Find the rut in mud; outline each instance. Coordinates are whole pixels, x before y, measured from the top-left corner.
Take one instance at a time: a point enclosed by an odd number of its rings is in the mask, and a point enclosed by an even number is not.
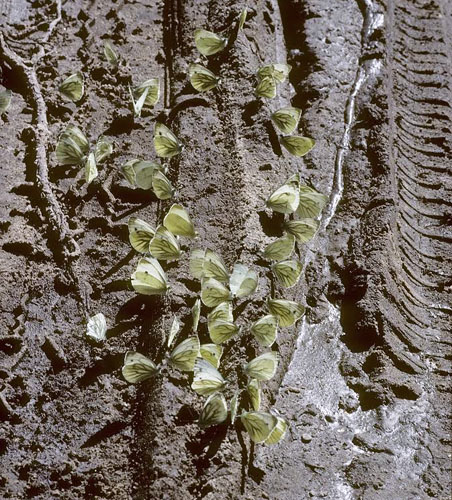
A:
[[[212,59],[212,68],[222,75],[222,90],[199,96],[187,82],[187,65],[197,57],[192,30],[200,26],[219,32],[233,21],[244,5],[237,1],[195,0],[126,1],[78,0],[60,2],[0,0],[2,40],[0,46],[1,84],[13,91],[12,105],[0,125],[2,167],[0,204],[2,304],[0,421],[1,498],[157,498],[386,499],[449,498],[451,462],[448,385],[450,378],[451,229],[450,128],[451,7],[446,0],[293,0],[252,2],[245,30],[230,49]],[[170,205],[129,187],[117,168],[132,157],[153,158],[152,125],[156,118],[171,126],[185,145],[184,154],[171,162],[169,174],[200,233],[199,245],[215,248],[230,266],[237,260],[254,265],[262,277],[256,302],[240,312],[244,324],[259,313],[270,286],[265,263],[256,257],[274,235],[274,223],[262,207],[269,192],[299,169],[302,181],[331,196],[318,233],[302,252],[303,280],[284,297],[305,302],[308,313],[299,325],[283,333],[278,345],[282,358],[277,377],[265,386],[265,404],[289,419],[287,440],[275,447],[252,447],[241,429],[223,426],[201,431],[195,422],[202,402],[188,387],[188,377],[173,374],[132,387],[119,374],[124,352],[130,348],[161,360],[165,334],[175,313],[185,320],[199,291],[184,262],[181,276],[174,266],[167,270],[174,289],[164,300],[149,299],[132,292],[129,279],[138,259],[128,243],[127,219],[134,214],[156,226]],[[100,171],[99,181],[87,187],[77,169],[56,166],[53,150],[58,136],[67,124],[80,124],[92,143],[103,133],[115,141],[115,153]],[[269,121],[270,112],[290,103],[303,109],[300,130],[317,140],[316,148],[300,162],[282,152]],[[264,104],[254,98],[256,68],[275,61],[292,64],[290,82],[282,86],[276,100]],[[130,74],[135,82],[158,76],[165,91],[157,108],[134,122],[128,104]],[[79,69],[86,75],[86,98],[77,106],[62,100],[57,90],[61,77]],[[108,341],[100,347],[87,343],[84,332],[86,315],[103,311],[109,322]],[[256,352],[244,336],[230,351],[224,373],[234,381],[237,361]],[[110,37],[129,66],[112,71],[102,58],[102,43]]]

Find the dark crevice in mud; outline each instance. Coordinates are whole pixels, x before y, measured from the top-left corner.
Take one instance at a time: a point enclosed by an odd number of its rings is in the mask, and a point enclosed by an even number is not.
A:
[[[295,95],[291,100],[293,106],[300,108],[303,112],[309,107],[311,102],[317,99],[320,95],[317,89],[311,88],[309,76],[319,68],[319,61],[315,53],[310,48],[306,42],[305,21],[313,16],[309,11],[308,3],[304,1],[300,2],[295,0],[278,0],[287,54],[287,62],[293,67],[288,77],[295,90]]]

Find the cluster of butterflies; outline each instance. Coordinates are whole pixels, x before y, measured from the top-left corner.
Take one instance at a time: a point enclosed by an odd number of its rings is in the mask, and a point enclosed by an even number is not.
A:
[[[239,335],[243,329],[234,322],[232,300],[245,298],[254,293],[258,285],[258,273],[238,261],[230,273],[222,258],[210,249],[195,248],[191,251],[189,269],[193,277],[201,281],[201,292],[192,309],[192,335],[178,344],[168,355],[166,363],[179,370],[193,372],[192,390],[207,397],[199,418],[200,427],[206,427],[222,423],[230,416],[231,422],[235,420],[240,403],[240,393],[235,394],[228,405],[222,391],[227,388],[227,382],[218,369],[224,350],[223,344]],[[196,237],[196,231],[188,213],[180,204],[173,204],[164,217],[162,225],[155,229],[146,222],[134,217],[129,220],[129,239],[132,246],[137,252],[144,254],[131,277],[132,286],[139,293],[147,295],[164,295],[168,290],[168,279],[159,261],[178,260],[181,255],[179,237],[192,239]],[[278,354],[274,351],[268,351],[252,360],[243,368],[249,379],[246,389],[251,406],[250,411],[243,411],[239,417],[254,442],[277,443],[284,435],[287,425],[283,419],[261,410],[261,382],[270,380],[276,372],[278,364]],[[304,308],[296,302],[270,298],[267,302],[268,312],[254,322],[248,329],[262,347],[271,347],[277,339],[278,328],[292,325],[304,314]],[[160,368],[150,359],[137,352],[129,351],[124,358],[123,376],[129,383],[137,383],[156,375]],[[198,332],[202,304],[211,310],[207,315],[207,328],[211,343],[200,344]],[[169,332],[167,345],[169,349],[181,328],[180,320],[175,316]]]
[[[280,109],[271,114],[271,119],[277,130],[283,135],[279,137],[280,144],[294,156],[301,157],[308,153],[315,145],[315,141],[311,138],[295,135],[291,135],[296,131],[301,115],[301,110],[295,107],[289,106]],[[256,92],[256,96],[272,99],[276,96],[277,85],[284,82],[288,76],[291,70],[291,65],[278,63],[264,66],[258,69],[257,73],[258,81]]]
[[[227,381],[219,371],[225,343],[241,334],[243,328],[234,319],[232,302],[250,296],[258,288],[258,274],[243,263],[236,262],[231,273],[217,253],[207,248],[194,248],[190,254],[189,272],[201,282],[201,292],[191,311],[192,324],[190,337],[171,347],[182,326],[178,317],[174,317],[167,340],[168,353],[165,360],[159,365],[140,353],[131,350],[126,353],[122,370],[124,378],[130,383],[138,383],[156,375],[166,363],[180,371],[193,373],[192,389],[206,398],[199,419],[200,427],[207,427],[225,422],[229,418],[233,424],[240,406],[244,407],[239,419],[255,443],[275,444],[283,438],[288,426],[283,418],[261,410],[261,384],[274,376],[277,370],[279,358],[277,351],[268,350],[243,366],[248,379],[246,387],[247,398],[243,399],[243,392],[237,391],[228,403],[223,393],[227,388]],[[146,295],[165,295],[169,289],[168,278],[160,262],[178,260],[183,255],[180,238],[194,239],[198,235],[187,211],[182,205],[174,203],[164,217],[163,223],[155,229],[144,220],[132,216],[128,223],[129,240],[133,248],[142,255],[131,277],[131,284],[138,293]],[[275,212],[298,215],[298,220],[287,220],[284,225],[285,235],[264,248],[263,256],[272,263],[271,268],[282,287],[292,287],[298,282],[302,269],[300,262],[291,258],[296,242],[307,242],[313,237],[319,226],[317,218],[326,203],[327,198],[310,187],[300,185],[300,179],[297,173],[268,197],[267,207]],[[278,329],[294,325],[304,315],[304,306],[294,301],[276,298],[267,300],[267,311],[249,327],[249,331],[263,348],[271,348],[277,339]],[[166,176],[167,166],[154,162],[134,158],[121,167],[122,174],[132,186],[146,190],[151,189],[160,200],[171,199],[175,190]],[[298,108],[286,107],[273,113],[271,118],[277,129],[282,133],[281,142],[288,151],[297,156],[303,156],[315,145],[312,139],[290,135],[297,129],[301,113]],[[77,160],[74,164],[83,163],[91,154],[97,163],[103,158],[95,153],[102,149],[105,139],[100,138],[93,152],[89,153],[89,143],[77,127],[68,127],[61,137],[57,149],[57,157],[60,162]],[[273,98],[276,94],[276,85],[286,79],[290,71],[290,65],[272,64],[258,70],[259,85],[256,92],[258,96]],[[183,145],[172,131],[162,123],[156,122],[153,140],[156,154],[164,160],[182,153]],[[135,115],[140,116],[143,106],[155,106],[160,96],[159,79],[150,79],[137,87],[129,89]],[[230,39],[202,29],[196,29],[195,43],[201,55],[210,56],[225,49]],[[212,72],[201,64],[190,64],[189,69],[190,82],[197,91],[204,92],[216,87],[221,80]],[[100,312],[88,321],[87,335],[97,341],[106,339],[106,319]],[[62,83],[72,86],[72,97],[80,99],[83,94],[83,76],[77,72]],[[207,315],[207,329],[211,341],[201,344],[198,333],[202,305],[210,310]],[[117,65],[119,59],[112,45],[107,42],[104,47],[104,55],[110,63]],[[236,24],[237,32],[244,26],[247,12],[243,9]],[[67,90],[60,87],[60,91],[67,94]]]
[[[306,185],[300,185],[300,179],[299,174],[295,174],[269,196],[266,203],[268,208],[275,212],[285,214],[295,214],[300,218],[296,220],[286,220],[283,227],[285,231],[284,235],[266,246],[264,250],[264,257],[268,260],[273,261],[271,268],[281,286],[289,288],[295,285],[299,280],[302,269],[301,262],[290,257],[294,251],[296,242],[305,243],[312,239],[320,225],[317,218],[326,204],[328,199],[325,195]]]

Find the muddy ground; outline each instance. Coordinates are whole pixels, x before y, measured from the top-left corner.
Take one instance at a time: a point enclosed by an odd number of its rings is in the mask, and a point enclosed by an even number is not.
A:
[[[229,50],[211,59],[211,67],[222,74],[222,88],[200,96],[187,83],[187,65],[198,57],[191,34],[197,26],[219,31],[228,27],[245,3],[232,0],[62,0],[1,0],[1,85],[14,91],[10,110],[0,118],[0,169],[1,290],[0,497],[14,499],[196,499],[449,499],[451,492],[450,402],[451,226],[450,129],[451,5],[447,0],[273,0],[249,2],[250,14],[243,32]],[[170,204],[127,186],[118,169],[132,157],[155,158],[151,129],[156,117],[172,127],[186,146],[183,155],[171,161],[169,174],[200,233],[198,243],[218,250],[230,266],[238,259],[255,266],[262,277],[255,303],[242,308],[241,321],[248,321],[260,311],[271,286],[265,262],[256,256],[277,232],[278,225],[263,208],[266,196],[296,170],[304,181],[331,196],[316,237],[301,250],[303,280],[283,296],[302,301],[308,308],[304,319],[280,335],[277,347],[283,357],[276,378],[265,386],[265,404],[287,418],[290,430],[284,442],[274,447],[252,446],[240,425],[200,430],[195,422],[203,400],[187,387],[188,378],[173,372],[135,387],[127,384],[120,373],[124,351],[133,348],[156,359],[162,358],[164,337],[175,312],[189,324],[189,311],[200,289],[183,264],[167,268],[173,290],[164,300],[137,296],[128,280],[139,258],[128,243],[127,219],[134,214],[156,225]],[[79,124],[93,143],[101,133],[113,139],[116,151],[100,169],[100,177],[87,188],[77,168],[58,167],[53,152],[58,136],[68,123]],[[290,103],[304,110],[299,130],[317,140],[316,148],[301,160],[281,151],[268,117],[271,111]],[[281,86],[276,100],[263,103],[254,97],[255,71],[261,64],[286,61],[293,66],[289,81]],[[160,76],[164,93],[156,108],[133,120],[126,84]],[[86,96],[78,105],[63,100],[56,89],[62,76],[79,69],[85,74]],[[102,311],[108,319],[108,340],[101,346],[86,342],[84,316]],[[252,356],[257,347],[244,335],[229,351],[224,373],[234,380],[238,360]],[[114,42],[125,64],[115,71],[102,58],[102,44],[107,37]]]

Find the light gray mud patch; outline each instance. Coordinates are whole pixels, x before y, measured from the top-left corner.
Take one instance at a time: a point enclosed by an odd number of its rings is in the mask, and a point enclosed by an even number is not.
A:
[[[36,185],[33,140],[26,130],[37,118],[30,90],[10,66],[2,61],[2,84],[14,90],[12,107],[1,124],[2,191],[0,209],[2,292],[0,486],[3,498],[99,498],[340,499],[447,498],[450,491],[450,440],[447,435],[448,318],[450,285],[450,186],[444,161],[450,136],[450,94],[447,77],[450,60],[451,12],[447,1],[356,2],[351,0],[258,1],[250,7],[249,22],[232,49],[210,62],[223,77],[223,88],[200,99],[186,82],[187,64],[197,57],[191,31],[199,26],[222,31],[243,6],[235,1],[77,1],[63,2],[63,13],[35,70],[46,102],[50,133],[48,151],[49,175],[56,197],[82,252],[72,263],[89,295],[89,313],[104,312],[108,319],[108,341],[100,348],[85,342],[83,312]],[[284,296],[304,301],[309,309],[299,327],[282,333],[278,346],[282,355],[281,370],[264,391],[264,406],[274,408],[290,421],[287,439],[276,448],[253,447],[239,425],[200,431],[195,421],[203,400],[188,390],[188,379],[174,374],[130,388],[119,375],[124,351],[133,348],[158,360],[164,355],[164,336],[175,312],[189,325],[189,310],[198,292],[183,261],[180,284],[175,283],[176,268],[167,269],[174,289],[169,299],[157,300],[138,297],[127,283],[137,260],[128,243],[126,222],[134,214],[156,225],[169,205],[127,187],[117,169],[124,161],[137,156],[152,160],[151,133],[155,118],[168,122],[187,146],[183,156],[170,164],[170,176],[200,231],[199,244],[217,248],[230,266],[237,258],[251,264],[270,238],[271,223],[262,207],[270,191],[298,169],[303,180],[332,195],[318,236],[302,253],[306,276],[297,288]],[[80,123],[93,143],[101,133],[115,140],[115,154],[101,170],[99,181],[86,189],[78,171],[56,167],[51,148],[67,123]],[[56,3],[1,1],[0,10],[10,48],[30,60],[56,14]],[[271,111],[290,103],[303,109],[302,132],[317,139],[317,147],[300,162],[281,152],[267,119]],[[291,81],[271,104],[260,105],[253,96],[257,66],[277,60],[292,63]],[[163,99],[156,109],[134,122],[128,107],[127,84],[156,76],[162,77]],[[56,89],[60,77],[79,68],[86,76],[86,97],[78,106],[62,101]],[[257,348],[244,337],[230,350],[224,370],[233,383],[240,376],[235,367],[238,360],[253,356]],[[128,65],[114,72],[102,58],[102,39],[111,38]],[[258,264],[262,277],[257,307],[244,307],[239,321],[246,323],[257,314],[271,284],[264,263]]]

